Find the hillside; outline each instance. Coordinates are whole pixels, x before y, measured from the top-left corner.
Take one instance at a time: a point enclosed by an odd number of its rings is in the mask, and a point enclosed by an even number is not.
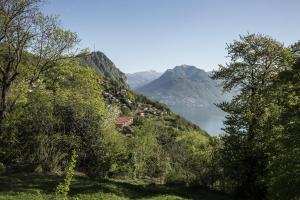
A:
[[[102,75],[106,78],[125,84],[126,84],[127,79],[125,74],[119,70],[111,60],[103,53],[99,51],[95,52],[85,54],[81,54],[77,56],[80,60],[80,64],[84,66],[90,66],[96,69],[96,71]]]
[[[141,72],[131,73],[126,74],[127,78],[127,82],[132,89],[136,89],[137,88],[145,85],[158,78],[163,74],[152,70],[149,71],[145,71]]]
[[[89,3],[78,1],[8,0],[0,0],[0,200],[159,200],[300,200],[300,61],[300,43],[297,39],[297,28],[291,20],[300,16],[297,9],[300,5],[292,2],[271,4],[258,2],[244,3],[212,3],[196,1],[125,1],[96,1]],[[162,74],[152,71],[130,74],[123,73],[110,58],[100,51],[92,52],[88,49],[93,45],[104,49],[121,64],[124,71],[129,71],[138,66],[172,66]],[[171,63],[198,62],[197,58],[209,66],[214,66],[214,70],[208,72],[191,65],[175,66]],[[285,38],[277,39],[260,31],[284,33]],[[217,28],[229,27],[220,34]],[[261,33],[247,32],[246,27]],[[241,32],[236,39],[230,37]]]
[[[194,130],[208,137],[208,134],[196,125],[188,121],[184,118],[176,114],[169,109],[168,106],[153,99],[152,100],[145,96],[137,93],[129,89],[128,85],[124,81],[127,79],[122,75],[124,75],[106,55],[100,52],[93,52],[86,55],[79,55],[81,65],[86,66],[91,66],[96,69],[97,72],[102,75],[105,79],[103,82],[103,95],[107,104],[114,105],[120,108],[120,116],[126,116],[131,119],[132,118],[134,122],[132,126],[138,125],[144,121],[149,119],[155,121],[159,125],[161,125],[166,128],[171,128],[176,130],[185,131],[190,131]],[[121,129],[125,133],[131,134],[131,128]],[[160,73],[155,72],[151,72],[152,76],[156,76]],[[144,74],[144,78],[149,73],[140,73]]]
[[[173,69],[167,70],[162,76],[146,85],[139,88],[136,91],[169,106],[173,111],[177,113],[203,128],[211,134],[215,135],[221,133],[220,128],[223,126],[222,121],[224,119],[225,113],[215,106],[215,104],[225,100],[229,100],[231,95],[229,94],[223,94],[221,90],[218,86],[218,81],[212,80],[206,72],[193,66],[185,65],[180,66],[177,66]]]

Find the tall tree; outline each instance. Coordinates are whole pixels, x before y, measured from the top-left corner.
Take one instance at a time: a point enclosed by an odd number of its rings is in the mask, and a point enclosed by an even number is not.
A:
[[[300,182],[300,112],[300,41],[291,47],[296,60],[296,61],[292,68],[281,73],[277,82],[272,85],[274,92],[273,99],[275,99],[279,108],[278,119],[274,125],[280,134],[275,141],[277,148],[276,154],[270,162],[270,170],[269,195],[270,199],[295,200],[300,198],[300,192],[299,188]]]
[[[69,31],[64,31],[58,26],[58,22],[56,18],[51,16],[44,16],[39,10],[41,0],[0,0],[0,82],[0,124],[1,126],[5,114],[15,106],[16,99],[8,100],[8,94],[12,85],[22,73],[20,70],[20,64],[25,61],[26,53],[30,52],[34,57],[32,64],[35,67],[28,78],[29,82],[33,87],[40,73],[54,66],[56,62],[72,48],[78,41],[76,34]]]
[[[224,174],[228,184],[238,195],[246,199],[260,199],[264,198],[266,190],[266,177],[269,154],[267,149],[266,138],[267,134],[264,130],[265,120],[268,108],[268,103],[265,98],[268,94],[267,88],[273,81],[277,79],[279,73],[287,68],[293,60],[290,51],[284,48],[283,44],[267,36],[259,34],[248,34],[244,36],[240,36],[240,40],[236,40],[231,44],[227,45],[228,55],[230,61],[225,66],[220,65],[218,70],[213,72],[212,78],[223,80],[223,89],[228,91],[236,88],[240,89],[240,93],[233,98],[231,102],[224,102],[218,106],[228,114],[225,121],[225,133],[222,137],[224,145],[222,152]]]

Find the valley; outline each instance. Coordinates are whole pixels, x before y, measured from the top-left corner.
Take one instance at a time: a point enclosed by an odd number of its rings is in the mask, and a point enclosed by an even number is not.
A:
[[[222,133],[221,128],[223,128],[223,121],[225,118],[225,113],[215,105],[224,101],[229,101],[233,95],[233,93],[223,93],[220,82],[211,79],[208,73],[193,66],[186,65],[182,65],[168,70],[159,77],[146,84],[134,89],[135,91],[144,95],[152,99],[160,102],[170,107],[171,110],[182,116],[201,127],[211,135],[218,135]],[[136,79],[140,79],[137,76]]]
[[[155,0],[148,1],[96,0],[81,1],[55,0],[0,0],[0,200],[97,200],[296,200],[300,199],[300,52],[299,28],[297,24],[299,3],[293,0],[270,2],[252,1],[247,2],[235,0],[213,2],[209,1]]]

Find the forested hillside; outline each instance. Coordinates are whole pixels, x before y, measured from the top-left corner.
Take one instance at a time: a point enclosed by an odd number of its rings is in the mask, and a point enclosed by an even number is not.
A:
[[[300,196],[300,156],[299,152],[300,104],[300,41],[289,47],[270,37],[260,34],[247,34],[227,45],[229,62],[210,74],[212,78],[222,82],[222,86],[225,91],[231,91],[237,88],[241,91],[230,100],[218,104],[219,108],[228,113],[224,122],[224,134],[219,137],[212,137],[199,127],[172,112],[167,106],[151,100],[130,90],[126,82],[126,77],[103,53],[84,51],[78,54],[75,50],[79,40],[77,34],[61,27],[57,17],[45,15],[41,11],[41,0],[0,0],[0,199],[201,199],[298,200]],[[197,75],[194,71],[189,75]]]
[[[104,53],[100,52],[95,52],[83,51],[83,52],[76,56],[80,60],[80,64],[83,66],[89,66],[94,68],[98,73],[107,78],[113,80],[122,84],[126,84],[127,80],[126,75],[118,69],[115,65]]]
[[[102,94],[106,103],[106,105],[114,107],[119,110],[118,117],[123,116],[131,119],[139,124],[143,124],[143,122],[149,119],[155,123],[159,122],[162,126],[166,127],[170,127],[181,130],[194,130],[198,132],[203,135],[208,136],[208,134],[196,125],[179,116],[174,113],[165,105],[150,99],[140,94],[133,92],[129,87],[125,81],[126,77],[105,54],[98,52],[93,52],[91,53],[81,54],[75,57],[79,58],[80,64],[83,67],[92,68],[97,70],[96,73],[100,75],[103,79],[101,84],[103,89]],[[101,59],[97,59],[97,62],[90,63],[86,61],[90,59],[91,55],[98,57],[94,55],[101,55]],[[98,69],[102,69],[99,72]],[[134,125],[137,123],[133,123],[133,127]],[[112,73],[109,71],[113,71]]]

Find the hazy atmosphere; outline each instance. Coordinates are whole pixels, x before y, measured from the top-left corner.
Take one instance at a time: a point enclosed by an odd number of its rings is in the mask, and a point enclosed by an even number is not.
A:
[[[77,32],[82,40],[79,46],[102,51],[124,72],[129,73],[148,70],[152,69],[161,72],[178,65],[187,64],[196,66],[207,71],[217,68],[218,64],[224,63],[226,59],[226,43],[235,39],[240,35],[257,32],[269,35],[289,45],[298,39],[300,32],[298,24],[300,19],[299,14],[300,1],[294,0],[283,1],[279,0],[253,0],[249,1],[231,0],[149,0],[84,0],[59,0],[48,0],[44,7],[46,13],[59,15],[64,27]]]
[[[212,200],[300,200],[300,11],[300,0],[0,0],[0,200]]]

